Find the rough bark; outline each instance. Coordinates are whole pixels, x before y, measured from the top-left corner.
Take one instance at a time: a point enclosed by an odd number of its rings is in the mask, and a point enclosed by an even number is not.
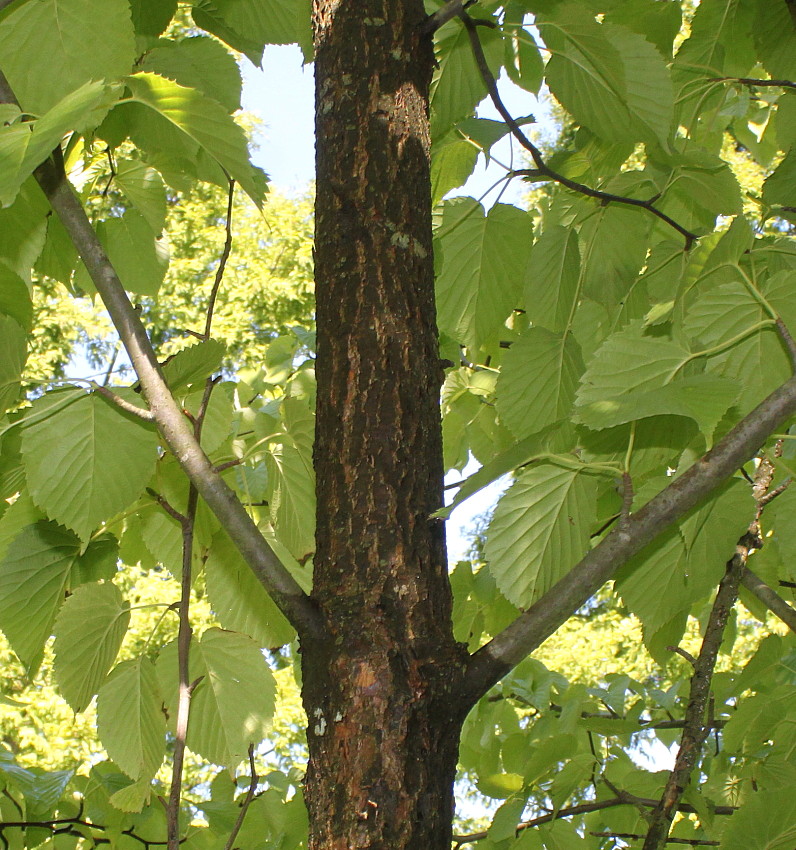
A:
[[[317,537],[313,595],[325,618],[331,640],[304,642],[304,702],[308,717],[309,762],[305,790],[310,819],[310,848],[324,848],[449,848],[451,835],[452,791],[461,718],[449,698],[463,673],[465,656],[453,639],[443,523],[428,518],[442,503],[442,469],[439,394],[442,376],[435,323],[429,175],[428,90],[433,64],[432,39],[421,31],[425,15],[421,0],[315,0],[314,11],[316,58],[316,256],[318,397],[315,460],[318,498]]]

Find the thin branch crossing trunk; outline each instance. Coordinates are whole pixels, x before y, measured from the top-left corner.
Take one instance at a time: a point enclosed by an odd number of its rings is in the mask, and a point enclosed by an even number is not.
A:
[[[428,90],[433,64],[431,37],[421,31],[425,15],[422,0],[315,0],[317,196],[316,205],[316,274],[318,341],[318,400],[315,457],[318,507],[314,592],[331,638],[322,645],[304,639],[304,689],[310,756],[305,789],[310,818],[310,847],[319,850],[379,848],[449,848],[451,836],[452,793],[461,718],[449,697],[463,675],[465,656],[453,639],[443,524],[429,517],[442,503],[442,465],[439,396],[442,375],[435,322],[430,212]]]

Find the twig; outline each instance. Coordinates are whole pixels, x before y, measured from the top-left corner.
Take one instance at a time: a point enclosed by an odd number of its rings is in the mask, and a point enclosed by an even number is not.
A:
[[[689,700],[685,714],[686,723],[674,767],[669,776],[660,800],[653,813],[642,850],[660,850],[667,843],[672,822],[682,795],[691,780],[691,775],[700,757],[702,748],[710,730],[704,721],[710,695],[710,686],[725,627],[738,595],[739,586],[745,569],[746,556],[738,551],[727,564],[727,570],[720,584],[710,615],[691,681]]]
[[[154,422],[154,416],[150,410],[140,408],[124,399],[108,387],[92,381],[89,384],[93,392],[100,394],[122,410],[146,422]]]
[[[686,650],[678,646],[670,645],[665,648],[671,652],[678,654],[683,658],[695,669],[697,665],[697,659]]]
[[[741,583],[773,613],[796,634],[796,610],[783,599],[767,584],[747,567],[744,571]]]
[[[102,386],[107,386],[113,373],[116,361],[118,357],[119,351],[119,347],[118,342],[114,348],[113,354],[110,361],[102,382]]]
[[[681,844],[693,846],[718,846],[720,841],[711,840],[670,837],[666,839],[666,843]],[[615,838],[633,840],[639,840],[645,837],[642,835],[633,833],[599,832],[591,831],[589,834],[593,836],[605,838]]]
[[[465,3],[461,0],[450,0],[433,14],[428,16],[420,27],[420,31],[422,35],[431,35],[446,23],[451,20],[473,4],[474,0],[469,0]]]
[[[592,812],[623,805],[629,805],[642,808],[653,808],[658,804],[657,800],[639,797],[622,790],[614,789],[614,798],[582,804],[545,814],[517,825],[517,833],[559,819]],[[457,848],[469,843],[473,843],[488,838],[488,832],[484,831],[465,835],[453,835],[453,843]],[[732,815],[738,807],[728,806],[717,806],[710,809],[714,815]],[[679,803],[678,810],[685,813],[696,813],[696,809],[689,804]]]
[[[250,744],[248,750],[250,769],[250,784],[245,797],[241,804],[241,807],[232,830],[225,845],[224,850],[232,850],[233,845],[242,825],[250,805],[254,797],[259,778],[256,771],[254,760],[254,745]]]
[[[198,492],[191,482],[189,489],[186,513],[182,523],[183,550],[182,556],[181,596],[179,606],[179,626],[177,639],[179,688],[171,785],[168,803],[166,809],[168,850],[178,850],[180,842],[179,820],[182,779],[191,697],[197,682],[190,683],[189,664],[190,646],[192,634],[189,615],[192,578],[193,541],[196,515],[198,504]]]
[[[764,495],[758,500],[758,505],[761,511],[767,505],[787,490],[791,484],[793,480],[792,478],[788,478],[775,488]]]
[[[504,105],[498,91],[496,80],[489,67],[481,44],[477,29],[477,22],[463,11],[457,14],[466,27],[476,63],[494,106],[506,123],[512,134],[525,149],[530,153],[537,171],[541,177],[552,180],[578,193],[600,200],[605,204],[614,202],[643,208],[669,225],[684,237],[687,251],[699,237],[654,206],[654,199],[645,201],[598,190],[572,180],[552,170],[545,162],[540,151],[526,136],[517,122]]]
[[[708,82],[733,82],[751,86],[768,87],[781,87],[796,88],[796,82],[782,79],[777,80],[771,79],[760,79],[736,77],[718,77],[710,78]]]
[[[231,227],[235,181],[230,178],[229,183],[225,230],[226,235],[224,245],[209,298],[203,340],[209,340],[213,316],[217,295],[222,281],[232,245],[232,232]]]
[[[777,317],[775,324],[778,332],[788,350],[794,370],[796,370],[796,343],[781,317]]]
[[[159,506],[182,526],[187,520],[186,516],[175,509],[168,500],[152,488],[146,488],[147,494],[157,502]]]

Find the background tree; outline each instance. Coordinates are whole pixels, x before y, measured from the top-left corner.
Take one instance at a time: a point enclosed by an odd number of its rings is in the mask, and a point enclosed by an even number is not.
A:
[[[90,0],[6,0],[0,5],[1,201],[5,206],[0,298],[3,498],[0,627],[30,676],[40,668],[51,633],[54,677],[70,708],[81,713],[97,695],[98,732],[110,760],[77,774],[24,767],[5,754],[2,836],[33,847],[43,842],[297,847],[389,847],[448,847],[456,760],[482,793],[502,801],[487,832],[455,835],[453,844],[509,847],[720,842],[723,847],[775,847],[792,836],[792,638],[769,630],[752,650],[717,664],[733,647],[738,594],[763,619],[761,601],[793,629],[795,612],[779,594],[791,590],[790,420],[796,410],[792,313],[795,253],[787,237],[793,190],[794,9],[787,0],[704,0],[685,25],[678,2],[544,1],[481,4],[316,0],[311,33],[304,5],[253,0],[191,4],[192,21],[211,36],[167,30],[177,5],[120,0],[103,4],[102,39]],[[141,320],[156,321],[165,271],[165,185],[190,195],[195,180],[244,193],[266,209],[264,176],[249,164],[244,133],[230,116],[239,105],[240,74],[222,42],[258,61],[265,44],[291,41],[316,54],[318,171],[315,225],[318,342],[302,331],[264,340],[263,368],[237,379],[213,330],[229,261],[228,249],[179,279],[212,281],[195,305],[205,320],[152,333],[164,350],[156,356]],[[135,386],[71,385],[19,404],[31,320],[31,268],[82,293],[99,294],[138,375]],[[661,673],[600,671],[590,686],[550,670],[530,654],[578,612],[596,629],[616,606],[613,592],[641,624],[643,644],[654,661],[681,663],[682,678],[664,690]],[[482,562],[445,568],[442,475],[473,453],[483,467],[460,486],[453,506],[507,471],[517,473],[487,528]],[[298,634],[309,754],[303,796],[291,767],[264,774],[256,753],[276,704],[275,672],[297,663],[296,645],[267,662],[259,648],[290,645]],[[478,153],[509,132],[531,159],[506,176],[549,186],[536,213],[459,198],[437,206],[433,245],[431,204],[467,178]],[[130,621],[129,581],[121,567],[156,562],[180,583],[175,641],[129,642],[131,657],[118,656]],[[494,79],[499,67],[532,92],[545,81],[573,123],[563,149],[545,157],[503,105]],[[646,771],[631,759],[639,735],[681,739],[673,771]],[[185,749],[213,764],[243,769],[240,794],[222,777],[184,792]],[[745,199],[731,164],[767,175]],[[471,117],[487,93],[504,121]],[[230,335],[232,361],[247,355],[250,332]],[[197,340],[170,359],[177,329]],[[221,630],[191,604],[204,593]],[[94,179],[104,168],[118,197]],[[287,329],[276,314],[264,336]]]

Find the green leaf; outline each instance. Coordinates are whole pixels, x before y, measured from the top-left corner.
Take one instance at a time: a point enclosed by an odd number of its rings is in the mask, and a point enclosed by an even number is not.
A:
[[[263,173],[250,164],[245,133],[217,102],[206,97],[197,90],[183,87],[172,81],[151,73],[142,72],[127,77],[126,82],[131,92],[133,100],[148,107],[164,118],[207,151],[230,176],[235,179],[257,205],[261,207],[265,189]]]
[[[792,206],[796,195],[796,146],[794,146],[770,176],[764,181],[762,194],[763,200],[768,204],[786,206]]]
[[[37,120],[0,127],[0,204],[7,206],[12,203],[22,185],[38,165],[50,156],[54,148],[58,146],[66,133],[85,123],[87,117],[103,98],[104,87],[101,83],[89,82],[68,95]]]
[[[198,90],[207,97],[216,100],[230,113],[240,109],[241,79],[240,71],[234,57],[216,40],[201,35],[176,41],[164,41],[146,53],[141,64],[141,70],[151,72],[170,79],[185,87]]]
[[[485,555],[498,587],[505,597],[520,608],[527,607],[566,574],[587,553],[591,526],[596,514],[596,483],[593,477],[578,470],[546,464],[523,472],[498,503],[487,533]]]
[[[756,12],[752,30],[761,63],[773,78],[793,80],[796,75],[796,32],[794,27],[793,10],[786,0],[755,0]]]
[[[267,663],[254,641],[244,635],[210,628],[202,636],[201,641],[191,643],[189,680],[202,679],[193,692],[187,742],[189,749],[216,764],[234,767],[246,756],[249,744],[258,744],[267,734],[274,709],[275,682]],[[177,697],[177,645],[173,642],[162,649],[157,664],[158,677],[172,718],[176,717]]]
[[[662,3],[657,0],[623,0],[606,12],[604,20],[609,23],[622,25],[642,35],[655,46],[664,57],[670,57],[672,52],[672,44],[682,25],[681,3],[673,2]]]
[[[571,326],[580,275],[580,260],[577,232],[573,229],[556,225],[546,228],[534,244],[527,269],[525,287],[525,307],[529,320],[535,325],[557,332],[564,331]]]
[[[130,505],[143,490],[152,474],[157,458],[158,441],[156,432],[95,394],[87,394],[55,415],[25,426],[22,438],[22,451],[29,487],[34,500],[52,518],[74,530],[86,542],[99,524]],[[33,404],[33,415],[51,400],[47,394]]]
[[[548,14],[537,17],[537,24],[552,54],[546,68],[547,81],[551,91],[576,120],[607,141],[624,142],[629,136],[638,141],[653,141],[668,150],[673,111],[673,93],[668,71],[660,54],[644,37],[621,26],[595,23],[593,16],[579,4],[567,2],[560,4]]]
[[[482,206],[471,198],[461,198],[443,203],[439,241],[442,247],[443,263],[437,279],[437,304],[439,329],[467,346],[476,348],[484,343],[493,341],[518,301],[532,240],[532,221],[527,213],[509,205],[496,204],[485,217]]]
[[[177,0],[130,0],[132,22],[137,34],[144,36],[155,37],[161,34],[166,28],[175,14],[177,7]]]
[[[532,327],[524,332],[507,353],[497,383],[497,409],[502,420],[517,438],[521,439],[537,432],[556,421],[569,418],[578,384],[584,368],[579,346],[571,334],[557,334],[540,327]],[[544,398],[544,405],[538,402]]]
[[[710,445],[715,429],[727,410],[737,397],[740,389],[736,382],[725,378],[718,378],[707,375],[698,375],[670,383],[650,391],[640,390],[632,391],[616,398],[606,399],[579,406],[575,418],[578,423],[597,430],[649,417],[670,414],[690,417],[697,423]]]
[[[438,138],[445,134],[457,121],[470,115],[488,92],[476,65],[466,28],[456,19],[442,26],[435,35],[435,48],[437,64],[432,83],[430,98],[432,137]],[[489,68],[495,74],[502,61],[503,43],[499,33],[483,26],[478,31]]]
[[[538,94],[544,75],[544,64],[539,50],[531,33],[520,25],[521,21],[515,26],[504,25],[504,67],[508,76],[514,83],[527,91]]]
[[[47,229],[47,217],[49,210],[49,204],[32,176],[23,186],[14,203],[6,209],[0,208],[0,264],[8,267],[26,282],[30,282],[30,272],[44,245]]]
[[[114,179],[116,184],[148,223],[154,235],[158,236],[164,228],[166,217],[166,194],[162,179],[156,170],[137,160],[119,159],[116,163],[116,173]]]
[[[76,538],[70,533],[50,522],[40,521],[25,528],[8,547],[0,569],[0,627],[20,660],[32,671],[38,668],[45,643],[51,633],[56,614],[63,601],[70,573],[79,551]]]
[[[576,403],[579,409],[593,404],[602,405],[608,401],[615,401],[635,390],[646,392],[660,388],[671,382],[688,360],[691,353],[675,341],[646,334],[642,321],[635,321],[621,331],[610,335],[595,353],[583,376]]]
[[[109,259],[126,290],[143,295],[156,295],[165,276],[168,266],[168,249],[166,241],[157,239],[145,217],[135,210],[129,210],[120,217],[110,218],[97,224],[97,234],[107,253]],[[75,276],[75,283],[88,293],[95,292],[94,285],[82,263]]]
[[[232,429],[233,407],[231,393],[231,384],[223,383],[215,385],[205,408],[200,443],[205,452],[210,456],[229,440]],[[197,417],[204,401],[204,390],[197,390],[184,398],[184,408],[193,415]]]
[[[223,343],[213,339],[196,342],[169,358],[162,366],[163,375],[173,393],[189,385],[198,384],[220,369],[225,351]]]
[[[315,550],[315,479],[310,456],[289,445],[276,445],[266,456],[269,481],[269,504],[272,523],[278,538],[296,559],[302,559]]]
[[[41,511],[34,505],[27,490],[23,490],[18,495],[16,499],[5,511],[0,518],[0,561],[5,555],[9,546],[25,527],[33,524],[43,518]]]
[[[151,780],[147,777],[146,779],[132,783],[112,794],[109,799],[110,804],[120,810],[125,812],[136,813],[141,812],[144,807],[149,801],[153,790]]]
[[[90,81],[116,79],[129,72],[135,58],[134,37],[128,0],[103,0],[102,14],[98,15],[94,0],[39,0],[23,4],[6,17],[0,29],[0,65],[24,111],[36,115],[42,115],[61,101],[69,94]]]
[[[290,642],[295,636],[295,632],[253,573],[225,532],[221,529],[214,538],[206,563],[206,585],[209,602],[220,624],[225,628],[246,634],[262,647],[275,648]]]
[[[27,357],[27,334],[20,324],[8,315],[0,314],[0,414],[17,403],[20,391],[20,379]]]
[[[753,795],[730,820],[725,830],[718,850],[790,850],[796,840],[796,797],[792,792],[792,787],[776,790],[765,790]]]
[[[707,363],[711,373],[738,381],[741,388],[740,400],[745,410],[756,404],[791,375],[791,366],[774,329],[767,328],[743,337],[735,345],[708,358]],[[695,300],[687,309],[683,324],[684,332],[701,346],[714,347],[741,335],[763,319],[769,318],[743,284],[736,282],[712,288]],[[755,382],[747,382],[746,377],[753,374],[757,376]]]
[[[117,587],[110,583],[89,583],[78,587],[62,606],[55,623],[54,672],[61,693],[75,713],[82,712],[89,704],[113,663],[126,633],[130,618],[129,605]]]
[[[308,3],[294,0],[194,0],[192,15],[197,25],[219,37],[234,49],[244,53],[256,65],[260,64],[265,45],[299,43],[306,53],[311,52],[310,7]]]
[[[475,168],[479,152],[478,147],[469,140],[463,137],[457,129],[453,129],[432,146],[431,174],[432,190],[432,204],[436,205],[449,191],[464,184]]]
[[[738,182],[728,165],[716,156],[703,151],[694,151],[675,160],[673,170],[667,182],[667,188],[656,206],[685,226],[713,229],[717,215],[736,215],[742,212],[741,194]]]
[[[162,699],[154,666],[148,658],[140,657],[133,660],[124,661],[117,665],[100,688],[97,703],[97,720],[99,736],[110,757],[132,779],[150,779],[159,768],[163,759],[165,746],[166,717],[162,707]]]
[[[17,274],[10,269],[0,264],[0,313],[15,320],[25,331],[30,331],[32,323],[33,312],[31,296],[26,284]],[[5,359],[0,357],[0,363]]]

